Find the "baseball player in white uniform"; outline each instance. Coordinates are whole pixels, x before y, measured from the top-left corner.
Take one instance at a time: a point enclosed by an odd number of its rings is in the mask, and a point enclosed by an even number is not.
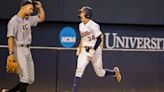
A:
[[[21,6],[19,11],[16,15],[12,17],[8,24],[8,31],[7,35],[8,39],[8,43],[9,55],[16,57],[17,60],[20,68],[19,69],[19,77],[20,81],[16,86],[9,90],[5,89],[2,90],[2,92],[17,92],[19,89],[19,92],[26,92],[27,86],[28,85],[32,84],[34,81],[34,67],[33,60],[31,54],[31,52],[29,46],[31,45],[32,37],[31,31],[31,27],[36,26],[37,26],[37,24],[44,21],[45,19],[45,14],[40,1],[23,0],[21,4]],[[29,16],[33,13],[34,6],[36,7],[38,11],[37,15],[33,16]]]
[[[102,32],[100,30],[100,26],[92,20],[91,21],[92,14],[93,16],[92,10],[91,8],[87,6],[83,6],[83,7],[79,9],[79,16],[82,22],[80,23],[79,27],[81,39],[79,47],[78,46],[77,51],[76,53],[78,57],[77,63],[77,67],[75,75],[74,80],[72,91],[73,92],[77,92],[78,87],[80,83],[80,79],[81,79],[87,65],[89,65],[88,64],[90,60],[92,64],[97,75],[97,76],[102,77],[106,76],[111,75],[119,82],[121,81],[121,76],[120,71],[118,67],[113,67],[115,68],[111,70],[109,69],[103,69],[102,56],[102,49],[100,45],[101,45],[102,41]]]

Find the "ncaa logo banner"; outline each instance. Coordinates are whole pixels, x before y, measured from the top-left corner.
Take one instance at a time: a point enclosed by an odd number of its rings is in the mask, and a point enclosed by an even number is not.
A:
[[[65,27],[61,30],[60,35],[60,42],[62,46],[66,48],[70,48],[73,47],[76,42],[76,34],[75,30],[71,27],[67,26],[68,27]]]

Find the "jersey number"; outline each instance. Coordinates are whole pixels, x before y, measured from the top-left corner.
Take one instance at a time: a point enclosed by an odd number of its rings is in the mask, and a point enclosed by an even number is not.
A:
[[[93,34],[92,37],[88,37],[88,39],[89,41],[94,40],[95,40],[95,36]]]

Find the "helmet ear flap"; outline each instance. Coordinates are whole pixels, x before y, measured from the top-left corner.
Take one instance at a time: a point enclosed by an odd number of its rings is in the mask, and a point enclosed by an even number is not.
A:
[[[85,17],[90,19],[92,17],[87,13],[86,12]]]
[[[93,15],[92,10],[93,9],[87,6],[83,6],[82,8],[85,12],[85,17],[91,19],[92,15]]]

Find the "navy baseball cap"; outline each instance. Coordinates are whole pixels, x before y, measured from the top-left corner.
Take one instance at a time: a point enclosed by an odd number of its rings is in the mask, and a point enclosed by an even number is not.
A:
[[[35,5],[36,3],[31,0],[22,0],[21,6],[23,6],[29,4]]]

